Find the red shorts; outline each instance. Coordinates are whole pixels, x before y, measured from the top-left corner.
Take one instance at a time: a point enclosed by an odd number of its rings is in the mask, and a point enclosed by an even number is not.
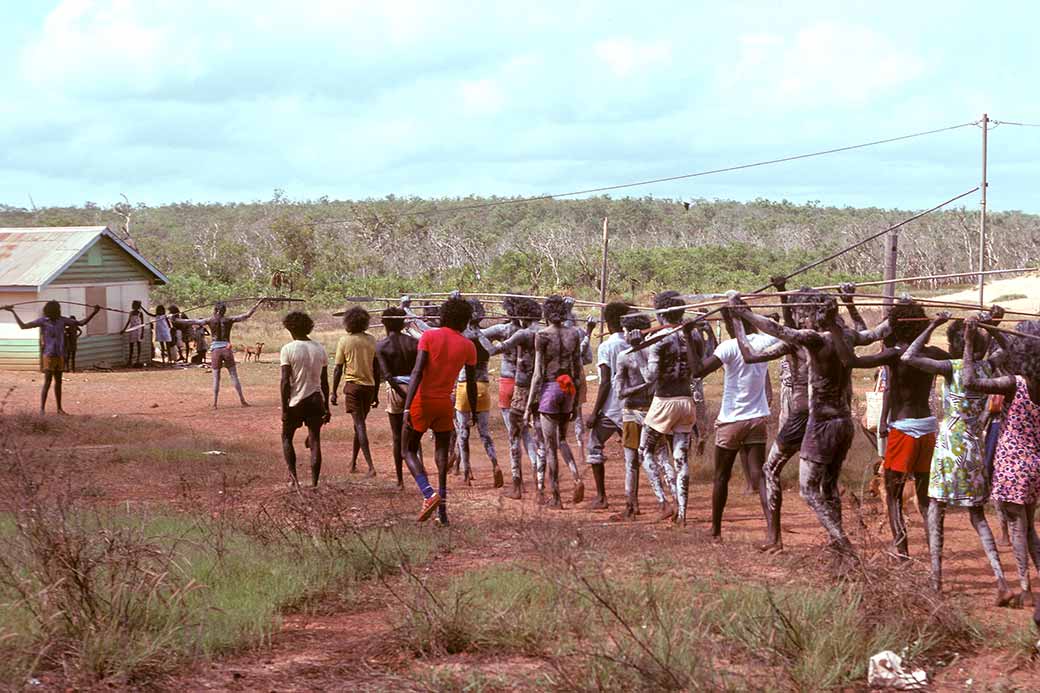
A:
[[[510,409],[513,394],[515,386],[515,379],[511,378],[499,378],[498,400],[500,409]]]
[[[936,433],[930,433],[919,438],[915,438],[897,429],[889,428],[883,468],[902,473],[930,473],[932,456],[936,443]]]
[[[410,406],[410,424],[413,430],[421,434],[431,429],[436,433],[443,432],[450,432],[454,430],[455,408],[450,398],[426,400],[414,398]]]

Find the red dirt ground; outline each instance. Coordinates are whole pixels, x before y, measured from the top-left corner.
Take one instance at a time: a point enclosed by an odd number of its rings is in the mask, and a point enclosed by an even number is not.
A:
[[[88,461],[92,473],[84,482],[99,503],[188,507],[181,494],[182,480],[215,494],[223,478],[256,499],[284,492],[286,475],[280,454],[277,367],[273,356],[266,362],[239,365],[250,408],[241,408],[225,376],[219,410],[211,411],[211,375],[197,368],[67,374],[64,407],[72,415],[67,436],[51,445]],[[710,460],[692,459],[689,526],[683,530],[652,522],[647,512],[637,524],[613,524],[607,518],[622,506],[623,482],[620,447],[616,439],[608,445],[607,482],[612,505],[609,511],[591,511],[568,502],[572,483],[564,466],[560,472],[566,509],[552,512],[537,507],[530,494],[521,502],[504,500],[492,485],[490,466],[477,439],[471,442],[477,481],[469,488],[453,475],[449,480],[454,548],[424,569],[447,576],[491,563],[516,560],[533,551],[518,530],[521,522],[565,524],[581,530],[586,541],[616,548],[619,558],[642,555],[632,536],[649,535],[655,548],[708,573],[719,567],[750,578],[780,582],[796,579],[815,569],[824,539],[816,519],[788,483],[784,511],[786,554],[764,559],[752,546],[762,538],[763,524],[757,498],[745,494],[742,476],[734,475],[724,526],[725,544],[715,546],[708,539]],[[359,600],[348,605],[334,602],[306,614],[288,615],[268,646],[196,666],[161,684],[167,690],[377,690],[417,688],[414,680],[396,678],[388,672],[401,670],[401,653],[387,652],[381,640],[393,627],[395,614],[383,587],[374,582],[362,589]],[[381,408],[369,418],[377,478],[349,474],[350,419],[339,412],[323,436],[323,484],[349,492],[358,515],[374,518],[390,513],[406,521],[418,510],[420,497],[406,470],[404,491],[394,488],[389,428]],[[973,617],[990,626],[1012,632],[1022,631],[1031,620],[1029,610],[990,608],[995,586],[967,517],[953,512],[947,520],[945,573],[947,590],[970,606]],[[1020,652],[982,647],[980,654],[958,659],[937,673],[937,690],[1040,690],[1040,669]],[[13,387],[4,415],[37,409],[40,375],[28,373],[0,373],[0,392]],[[443,667],[537,670],[538,662],[460,656],[443,661]],[[867,497],[861,515],[869,533],[887,534],[881,502]],[[911,551],[921,571],[927,570],[921,521],[911,508]],[[497,411],[492,426],[499,458],[508,481],[508,449]],[[861,438],[850,466],[863,465],[870,446]],[[1002,560],[1010,582],[1016,572],[1009,548],[1003,547]],[[652,497],[644,482],[640,501],[645,509],[652,508]],[[853,523],[850,502],[855,489],[846,490],[846,525]],[[718,376],[709,382],[708,399],[718,400]],[[297,442],[302,474],[307,471],[301,435]],[[593,495],[591,474],[586,474],[586,501]],[[530,490],[529,465],[525,456],[525,479]],[[203,455],[208,450],[221,450],[225,455]]]

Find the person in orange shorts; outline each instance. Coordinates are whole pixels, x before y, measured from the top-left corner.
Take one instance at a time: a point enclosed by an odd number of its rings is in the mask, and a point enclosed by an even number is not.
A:
[[[418,521],[425,521],[437,510],[440,524],[448,525],[446,490],[449,451],[455,422],[455,408],[451,397],[460,369],[465,368],[466,394],[470,415],[465,425],[474,425],[478,394],[476,375],[477,353],[474,343],[462,334],[472,318],[472,305],[460,298],[451,298],[442,305],[440,313],[440,327],[423,332],[418,344],[417,358],[412,372],[404,408],[404,453],[405,461],[424,498]],[[419,448],[423,434],[432,428],[435,440],[435,459],[438,472],[439,491],[433,491],[419,453]]]
[[[934,385],[935,375],[903,362],[901,356],[925,329],[928,325],[924,311],[920,304],[909,300],[898,300],[890,310],[886,319],[892,330],[884,339],[884,348],[879,353],[852,358],[854,367],[888,367],[889,377],[878,435],[886,441],[882,468],[887,510],[896,555],[904,560],[908,558],[908,537],[903,506],[903,489],[907,480],[913,476],[919,510],[926,525],[929,501],[928,488],[932,455],[935,447],[938,422],[931,409],[930,398]],[[925,357],[945,361],[950,356],[941,349],[929,346],[924,348]]]

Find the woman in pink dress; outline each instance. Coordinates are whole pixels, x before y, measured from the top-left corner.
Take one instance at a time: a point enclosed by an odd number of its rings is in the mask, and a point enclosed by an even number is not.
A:
[[[992,498],[1001,502],[1011,525],[1012,542],[1019,573],[1023,603],[1031,606],[1034,602],[1030,586],[1029,559],[1040,569],[1040,541],[1034,525],[1035,508],[1040,495],[1040,320],[1019,323],[1016,330],[1030,336],[1013,337],[1008,340],[1006,365],[1011,375],[990,378],[980,377],[970,365],[973,358],[965,349],[965,388],[976,392],[1005,395],[1006,420],[996,448],[992,488]],[[970,317],[965,324],[965,340],[972,340],[979,326],[987,326]],[[1034,617],[1040,617],[1040,608]]]

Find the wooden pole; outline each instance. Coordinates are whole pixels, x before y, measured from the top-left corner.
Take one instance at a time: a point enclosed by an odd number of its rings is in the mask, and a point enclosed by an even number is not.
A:
[[[979,256],[978,269],[980,273],[978,278],[979,284],[979,306],[985,306],[985,275],[981,273],[985,272],[986,252],[987,201],[987,190],[988,186],[987,177],[988,131],[989,115],[984,113],[982,119],[982,165],[980,214],[979,247]]]
[[[895,289],[895,284],[891,281],[896,279],[897,273],[898,251],[898,230],[894,229],[888,235],[886,247],[886,253],[884,279],[890,282],[884,285],[883,293],[886,297],[885,304],[888,308],[894,303]]]
[[[608,254],[609,242],[608,217],[604,217],[603,222],[602,253],[602,259],[600,285],[600,303],[603,304],[600,308],[600,324],[599,337],[602,342],[605,329],[605,306],[607,293],[608,271]]]

